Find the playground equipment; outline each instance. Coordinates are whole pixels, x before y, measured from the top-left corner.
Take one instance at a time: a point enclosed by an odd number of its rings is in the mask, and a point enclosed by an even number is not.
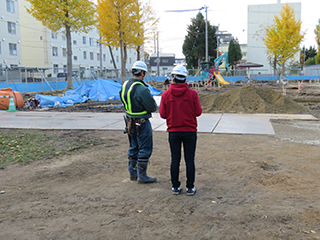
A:
[[[225,81],[221,75],[220,76],[220,72],[219,71],[217,75],[215,71],[214,74],[214,75],[219,82],[219,83],[223,85],[227,85],[230,83],[226,81]]]
[[[20,108],[24,106],[23,98],[21,93],[16,91],[14,91],[10,88],[2,88],[0,91],[0,110],[8,110],[10,105],[10,95],[14,102],[16,108]]]
[[[214,77],[217,79],[220,84],[224,85],[229,83],[225,81],[222,77],[219,72],[219,67],[222,63],[223,59],[225,62],[225,66],[227,71],[229,71],[228,52],[225,52],[217,57],[214,61],[215,62],[201,62],[200,64],[201,70],[200,74],[201,78],[201,81],[204,81],[204,79],[207,79],[208,84],[213,78]]]

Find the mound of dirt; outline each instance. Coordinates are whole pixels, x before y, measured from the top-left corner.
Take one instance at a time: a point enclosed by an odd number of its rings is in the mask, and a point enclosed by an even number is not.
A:
[[[204,113],[210,113],[277,113],[306,113],[307,109],[297,103],[289,97],[283,96],[282,94],[271,89],[261,88],[257,88],[252,85],[248,85],[236,88],[225,92],[221,94],[199,94],[199,96]]]

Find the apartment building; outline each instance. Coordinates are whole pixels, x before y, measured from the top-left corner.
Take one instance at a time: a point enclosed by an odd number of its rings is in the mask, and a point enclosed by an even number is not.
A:
[[[218,39],[220,40],[220,42],[218,48],[219,52],[222,54],[229,51],[229,46],[232,36],[232,34],[223,34],[226,36],[223,38]],[[247,44],[240,44],[241,51],[242,55],[242,59],[238,62],[246,62],[247,60]],[[221,71],[225,71],[225,62],[224,60],[220,66],[219,65],[219,70]]]
[[[37,20],[27,13],[26,8],[30,7],[29,1],[21,0],[0,0],[0,6],[7,6],[5,7],[0,7],[1,24],[0,31],[1,36],[0,55],[2,66],[35,67],[44,68],[48,69],[47,74],[52,77],[56,77],[57,73],[66,72],[67,66],[67,55],[66,38],[63,32],[54,32],[45,27]],[[109,77],[115,77],[115,67],[120,72],[121,65],[120,54],[120,49],[116,48],[112,48],[102,45],[98,42],[99,36],[97,29],[95,28],[88,33],[71,33],[72,43],[72,51],[73,71],[77,73],[80,78],[92,77],[92,73],[103,72]],[[137,59],[137,53],[135,49],[127,49],[128,53],[126,68],[128,72],[131,72],[131,68],[133,64]],[[141,56],[145,56],[142,51]]]
[[[0,0],[0,75],[3,75],[3,70],[6,66],[13,67],[22,66],[21,42],[20,31],[20,25],[19,10],[18,1],[14,0]]]
[[[247,36],[248,40],[247,47],[247,61],[264,65],[263,68],[256,69],[252,69],[252,71],[258,71],[265,74],[273,74],[273,68],[270,64],[270,62],[268,59],[267,50],[265,46],[261,32],[262,28],[264,28],[274,24],[274,17],[275,15],[279,16],[282,8],[286,4],[282,4],[280,0],[277,0],[277,3],[273,4],[248,5],[248,31]],[[301,19],[301,5],[300,1],[295,3],[289,3],[290,7],[294,8],[295,18],[297,20]],[[299,53],[297,53],[293,60],[295,61],[299,61]]]

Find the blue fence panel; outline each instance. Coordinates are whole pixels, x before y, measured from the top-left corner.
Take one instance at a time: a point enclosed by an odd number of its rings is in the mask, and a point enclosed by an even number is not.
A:
[[[21,83],[8,83],[4,82],[0,83],[0,89],[10,87],[12,90],[22,92],[20,93],[32,92],[36,92],[56,90],[62,90],[66,89],[67,83],[66,81],[62,82],[49,82],[50,87],[47,82],[43,82]],[[286,81],[295,81],[300,80],[298,81],[307,80],[315,80],[320,78],[319,76],[286,76]],[[252,76],[250,80],[261,81],[276,81],[280,80],[280,76],[266,76],[260,75],[262,76]],[[225,80],[229,82],[244,81],[248,81],[248,78],[245,76],[222,76]],[[81,83],[86,83],[90,85],[94,84],[96,80],[85,80],[81,81],[74,81],[73,84],[74,88],[78,87]],[[164,77],[147,77],[144,81],[164,81]],[[200,81],[202,77],[198,76],[192,76],[188,77],[188,81]],[[107,79],[116,82],[121,83],[121,79]]]

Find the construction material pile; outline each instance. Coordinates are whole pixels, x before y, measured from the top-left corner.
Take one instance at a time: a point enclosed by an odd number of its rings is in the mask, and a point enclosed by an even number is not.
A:
[[[295,102],[289,97],[284,96],[280,93],[270,89],[261,88],[257,88],[252,85],[247,85],[245,86],[236,88],[225,92],[220,94],[199,94],[200,99],[203,110],[203,112],[208,113],[245,113],[249,114],[256,113],[306,113],[307,110],[302,106]]]

